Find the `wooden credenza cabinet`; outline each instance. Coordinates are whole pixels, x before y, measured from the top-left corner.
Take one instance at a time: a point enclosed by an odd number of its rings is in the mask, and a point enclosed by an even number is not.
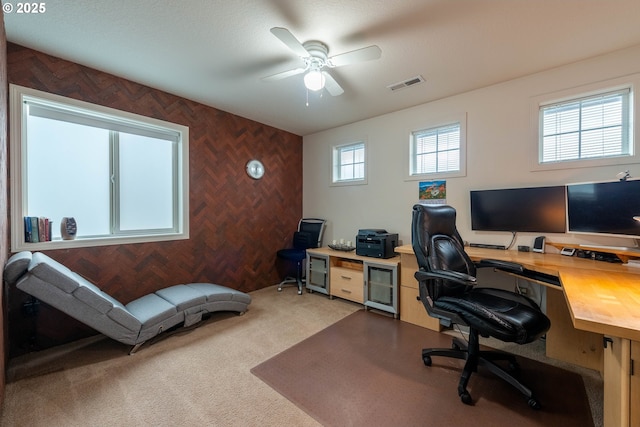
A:
[[[384,259],[360,256],[352,252],[339,251],[328,248],[318,248],[316,249],[307,249],[307,273],[306,286],[307,290],[323,293],[330,296],[349,300],[364,305],[366,309],[373,308],[388,312],[398,317],[400,311],[399,302],[399,256]]]

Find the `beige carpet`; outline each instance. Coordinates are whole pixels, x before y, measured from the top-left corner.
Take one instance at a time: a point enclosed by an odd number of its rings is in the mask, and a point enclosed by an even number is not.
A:
[[[379,314],[360,310],[256,367],[252,372],[306,411],[325,426],[381,426],[450,427],[473,424],[480,426],[510,427],[515,425],[523,427],[587,427],[593,425],[589,405],[582,378],[577,374],[526,358],[519,358],[520,377],[537,395],[543,406],[540,411],[529,408],[526,399],[509,385],[482,368],[471,377],[468,389],[474,399],[474,406],[463,405],[457,395],[457,386],[463,361],[434,356],[432,367],[425,367],[420,357],[422,347],[449,348],[452,342],[447,336]]]
[[[297,295],[295,288],[289,287],[278,293],[275,286],[252,293],[253,301],[244,317],[220,313],[198,329],[175,335],[149,346],[145,345],[133,357],[127,354],[129,348],[111,340],[98,337],[10,360],[5,400],[0,419],[0,426],[116,426],[121,425],[154,426],[199,425],[216,426],[320,426],[317,421],[251,373],[251,369],[256,366],[362,308],[357,304],[316,294]]]

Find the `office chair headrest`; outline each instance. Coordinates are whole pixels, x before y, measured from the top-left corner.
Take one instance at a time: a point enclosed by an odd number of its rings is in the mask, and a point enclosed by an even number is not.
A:
[[[456,211],[453,207],[446,205],[426,205],[418,204],[414,206],[414,215],[417,211],[422,227],[422,232],[431,236],[438,235],[456,236],[457,232],[456,225]]]

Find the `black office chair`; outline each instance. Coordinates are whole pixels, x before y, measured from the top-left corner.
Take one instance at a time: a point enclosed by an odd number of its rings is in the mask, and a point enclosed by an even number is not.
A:
[[[303,276],[303,265],[306,258],[306,249],[311,248],[317,248],[322,246],[322,242],[326,220],[314,218],[304,218],[299,221],[298,228],[293,237],[293,248],[282,249],[277,252],[277,257],[288,262],[295,263],[296,269],[295,277],[288,276],[281,282],[277,288],[278,292],[282,291],[283,285],[290,284],[297,284],[298,288],[298,294],[301,295],[304,281]]]
[[[495,351],[481,351],[479,347],[479,336],[486,337],[492,336],[502,341],[523,344],[531,342],[542,336],[550,328],[550,321],[535,302],[525,296],[506,290],[476,287],[476,267],[492,267],[502,271],[523,272],[522,265],[494,260],[484,260],[476,264],[466,254],[462,240],[456,228],[456,210],[448,205],[415,205],[413,209],[412,228],[412,244],[419,268],[415,275],[419,283],[420,299],[430,316],[440,319],[441,324],[448,327],[454,324],[469,326],[469,339],[468,344],[455,337],[451,349],[437,348],[423,349],[422,356],[424,364],[429,367],[432,363],[432,356],[443,356],[466,360],[458,387],[458,394],[464,404],[472,404],[472,399],[466,388],[471,375],[479,366],[483,366],[513,386],[525,396],[530,407],[538,410],[541,406],[530,390],[494,361],[507,360],[509,369],[517,372],[518,366],[513,355]]]

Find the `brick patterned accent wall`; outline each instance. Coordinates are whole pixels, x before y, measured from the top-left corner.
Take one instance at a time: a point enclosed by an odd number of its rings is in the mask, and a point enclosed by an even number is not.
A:
[[[277,250],[290,245],[292,234],[302,213],[302,137],[121,78],[17,45],[9,43],[7,47],[8,82],[56,94],[188,126],[190,130],[190,239],[172,242],[137,244],[50,251],[45,253],[96,283],[105,291],[124,303],[163,287],[184,282],[213,282],[248,292],[275,284],[281,280],[276,260]],[[62,343],[87,334],[83,326],[50,308],[42,306],[35,322],[36,341],[27,345],[33,348]],[[33,332],[32,322],[17,314],[11,327],[16,346],[24,348],[26,336]],[[263,179],[257,181],[247,177],[245,163],[254,158],[261,160],[267,169]],[[20,309],[13,304],[14,312]]]

